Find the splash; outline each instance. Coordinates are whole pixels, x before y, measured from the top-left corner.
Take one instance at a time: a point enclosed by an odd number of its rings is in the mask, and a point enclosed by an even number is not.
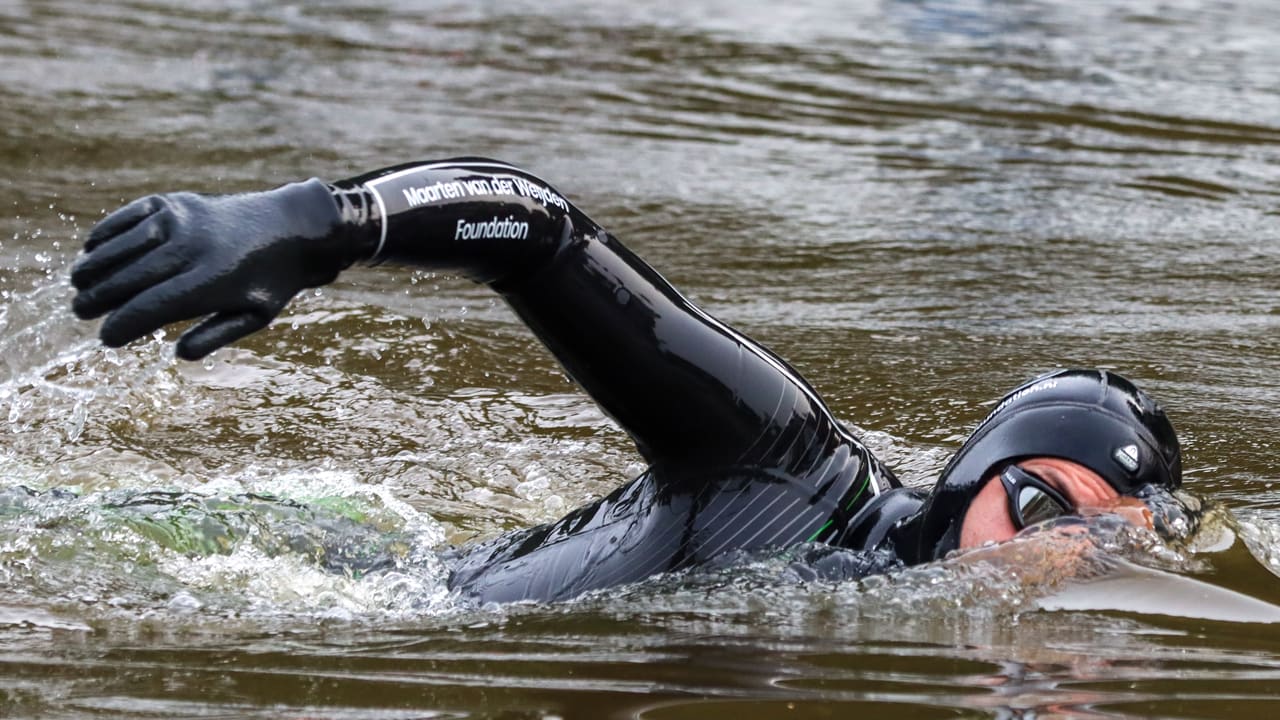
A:
[[[361,434],[385,435],[387,421],[377,413],[344,416],[348,395],[366,397],[386,391],[360,374],[310,366],[306,342],[280,357],[250,350],[233,351],[201,368],[177,364],[162,333],[125,351],[105,350],[67,310],[70,292],[59,283],[12,295],[2,309],[4,377],[0,384],[0,415],[9,423],[0,462],[0,581],[6,589],[3,601],[130,617],[387,619],[456,613],[462,609],[448,593],[436,550],[446,542],[447,527],[399,499],[405,487],[369,482],[331,462],[248,460],[217,465],[178,448],[154,448],[211,418],[234,416],[252,425],[291,411],[309,428],[340,418]],[[1192,496],[1147,497],[1157,533],[1096,517],[1082,534],[1048,528],[1000,546],[921,567],[901,568],[891,558],[819,546],[799,546],[770,554],[725,557],[711,566],[584,598],[578,605],[639,612],[805,619],[840,617],[846,622],[927,617],[955,623],[1017,617],[1048,608],[1105,607],[1099,583],[1111,578],[1212,572],[1215,556],[1237,536],[1272,574],[1280,570],[1280,531],[1264,520],[1224,521]],[[474,389],[431,400],[428,435],[409,436],[417,449],[374,455],[378,468],[410,467],[458,498],[453,504],[431,497],[432,508],[455,508],[466,531],[494,532],[499,523],[529,524],[563,513],[567,487],[616,480],[627,456],[590,435],[603,419],[575,396]],[[882,454],[904,461],[910,481],[931,476],[944,458],[880,433],[863,433]],[[293,318],[315,332],[346,315],[316,312]],[[336,392],[335,417],[317,416],[314,398]],[[281,434],[281,426],[266,424],[258,444]],[[416,405],[384,405],[397,415],[414,415]],[[554,451],[529,432],[557,434]],[[244,444],[249,433],[241,426],[232,439]]]
[[[0,489],[0,579],[10,600],[94,609],[116,609],[138,618],[163,613],[216,615],[313,616],[350,620],[373,614],[381,618],[429,614],[448,604],[444,571],[433,551],[444,537],[438,524],[384,492],[330,472],[245,480],[245,490],[232,494],[166,490],[110,490],[79,495],[64,490],[36,491],[18,485]]]
[[[1280,578],[1280,523],[1262,513],[1251,513],[1241,517],[1232,527],[1247,549],[1267,571]]]
[[[1238,562],[1239,545],[1231,538],[1259,532],[1238,521],[1224,508],[1179,491],[1145,499],[1156,517],[1154,529],[1136,527],[1117,515],[1062,519],[1031,528],[1009,541],[951,555],[943,561],[908,568],[881,554],[811,545],[727,558],[715,565],[651,579],[618,591],[593,594],[578,602],[611,613],[681,617],[692,626],[734,624],[755,628],[762,622],[799,632],[829,632],[831,627],[848,628],[894,626],[896,632],[938,634],[986,632],[1046,611],[1116,611],[1152,617],[1168,616],[1237,622],[1280,623],[1280,606],[1213,582],[1219,562]],[[1280,531],[1272,524],[1262,545],[1280,548]]]

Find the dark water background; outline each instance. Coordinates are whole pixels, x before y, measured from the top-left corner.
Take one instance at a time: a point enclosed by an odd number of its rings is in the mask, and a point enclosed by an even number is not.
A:
[[[1272,1],[1001,2],[977,0],[589,2],[122,2],[0,0],[0,715],[31,718],[828,717],[1255,717],[1278,709],[1280,634],[1273,609],[1229,593],[1280,602],[1280,495],[1274,457],[1280,434],[1280,9]],[[1143,537],[1103,540],[1085,569],[1039,577],[952,563],[861,583],[795,585],[777,560],[633,588],[562,606],[467,611],[445,595],[432,548],[541,521],[608,490],[640,467],[629,445],[490,294],[456,280],[386,268],[354,270],[322,292],[301,297],[272,328],[202,364],[175,364],[162,340],[105,352],[70,314],[65,275],[81,235],[101,213],[146,192],[253,190],[312,175],[335,179],[400,161],[480,153],[519,163],[549,180],[714,314],[761,339],[793,363],[910,483],[926,484],[996,396],[1032,374],[1065,364],[1117,368],[1162,399],[1184,438],[1188,489],[1216,508],[1191,542],[1168,546]]]

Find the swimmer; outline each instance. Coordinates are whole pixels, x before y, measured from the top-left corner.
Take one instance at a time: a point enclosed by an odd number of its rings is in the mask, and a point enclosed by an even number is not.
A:
[[[1150,521],[1137,498],[1154,489],[1173,490],[1182,482],[1179,444],[1164,411],[1146,394],[1121,376],[1102,370],[1063,370],[1036,378],[1007,394],[951,459],[930,492],[908,488],[830,413],[818,393],[783,360],[755,341],[705,313],[546,182],[512,165],[480,157],[399,165],[330,184],[313,179],[262,192],[221,196],[177,193],[142,198],[107,216],[93,228],[72,271],[75,314],[84,319],[106,316],[99,333],[106,346],[119,347],[169,324],[198,319],[177,341],[176,355],[192,361],[267,326],[299,291],[329,283],[355,262],[398,265],[461,274],[498,292],[586,392],[628,432],[649,467],[640,476],[558,520],[451,551],[451,588],[480,602],[552,601],[710,562],[726,553],[788,547],[807,542],[890,554],[903,564],[927,563],[959,550],[1007,540],[1026,527],[1058,517],[1112,510],[1140,524]]]

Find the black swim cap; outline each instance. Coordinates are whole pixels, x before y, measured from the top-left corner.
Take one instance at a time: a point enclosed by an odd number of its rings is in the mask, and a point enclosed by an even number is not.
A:
[[[971,501],[997,467],[1027,457],[1054,457],[1076,462],[1102,476],[1120,495],[1131,495],[1148,485],[1174,489],[1181,484],[1180,448],[1174,431],[1162,408],[1148,395],[1120,375],[1100,370],[1061,370],[1036,378],[1006,395],[978,427],[946,466],[922,509],[917,563],[937,559],[958,546],[961,525]]]

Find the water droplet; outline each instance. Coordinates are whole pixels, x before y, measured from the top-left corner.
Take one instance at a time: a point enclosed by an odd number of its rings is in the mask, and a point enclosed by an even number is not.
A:
[[[168,608],[176,612],[183,613],[191,613],[201,608],[203,604],[197,599],[189,593],[185,591],[180,591],[171,598],[168,603]]]
[[[327,623],[346,623],[354,620],[354,614],[349,610],[340,606],[334,606],[325,611],[321,616],[321,620]]]
[[[74,442],[78,440],[82,434],[88,413],[86,404],[82,402],[77,402],[72,411],[70,418],[69,426],[67,430],[67,441]]]

